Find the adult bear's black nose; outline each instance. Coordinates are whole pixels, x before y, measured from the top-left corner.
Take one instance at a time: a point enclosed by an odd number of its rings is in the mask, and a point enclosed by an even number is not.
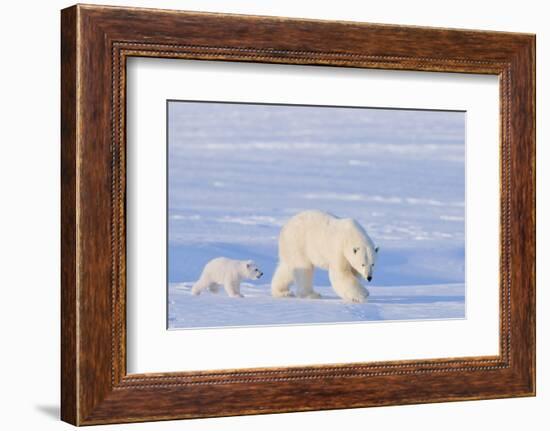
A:
[[[368,276],[367,279],[369,282],[372,280],[372,276]]]

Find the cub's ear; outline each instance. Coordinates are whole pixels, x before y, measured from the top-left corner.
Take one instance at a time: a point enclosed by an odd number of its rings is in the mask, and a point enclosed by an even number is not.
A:
[[[252,260],[248,260],[247,262],[246,260],[246,268],[249,269],[250,269],[253,264],[253,261]]]
[[[379,248],[377,245],[375,248],[375,253],[378,253],[379,252]]]
[[[360,248],[353,248],[354,255],[355,254],[356,254],[359,249]]]

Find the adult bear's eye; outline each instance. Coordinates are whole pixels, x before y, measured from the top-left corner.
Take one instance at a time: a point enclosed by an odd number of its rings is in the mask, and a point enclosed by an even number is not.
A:
[[[353,251],[355,255],[359,249],[360,248],[354,248]]]

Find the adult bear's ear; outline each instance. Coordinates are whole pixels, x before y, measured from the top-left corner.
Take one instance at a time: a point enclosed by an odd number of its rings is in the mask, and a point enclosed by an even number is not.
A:
[[[379,249],[379,248],[377,245],[375,248],[375,253],[378,253]]]

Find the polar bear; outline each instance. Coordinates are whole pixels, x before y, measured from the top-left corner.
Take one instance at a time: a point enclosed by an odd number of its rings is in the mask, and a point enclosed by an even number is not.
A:
[[[236,260],[223,257],[218,257],[210,261],[206,264],[198,281],[192,286],[192,295],[199,295],[203,290],[208,289],[216,294],[222,284],[229,297],[244,297],[240,292],[240,284],[243,279],[258,279],[264,274],[252,260]]]
[[[272,296],[277,297],[294,296],[289,289],[290,283],[295,282],[298,297],[319,298],[319,294],[313,290],[313,277],[314,267],[328,270],[331,284],[336,293],[347,302],[365,302],[370,292],[359,281],[360,276],[371,282],[378,249],[362,227],[353,219],[336,217],[330,214],[314,210],[297,213],[283,226],[279,238],[279,262],[271,283]]]

